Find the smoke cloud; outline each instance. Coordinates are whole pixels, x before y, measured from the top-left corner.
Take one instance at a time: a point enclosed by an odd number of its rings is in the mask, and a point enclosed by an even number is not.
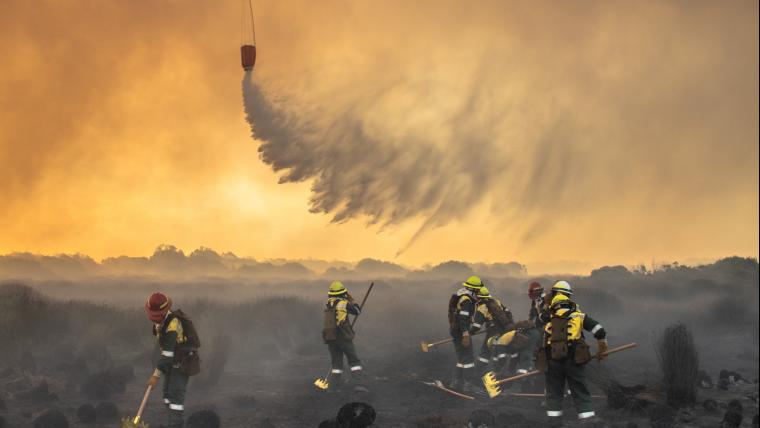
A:
[[[410,17],[394,24],[411,37],[403,40],[404,47],[390,49],[373,23],[363,28],[361,52],[345,56],[342,64],[314,65],[305,73],[288,75],[288,82],[261,80],[248,72],[242,80],[246,113],[262,160],[280,174],[280,183],[311,181],[310,211],[332,215],[334,223],[360,218],[381,228],[420,218],[423,223],[408,245],[428,230],[462,219],[477,209],[493,209],[521,242],[529,242],[549,230],[559,212],[563,217],[627,206],[628,212],[654,206],[661,210],[673,203],[669,196],[662,199],[661,188],[693,194],[718,190],[701,174],[717,138],[726,143],[718,158],[743,150],[755,151],[751,113],[757,112],[756,96],[733,91],[736,79],[756,88],[757,56],[739,56],[739,49],[749,43],[750,32],[728,35],[726,26],[735,11],[721,10],[722,16],[714,19],[710,3],[699,3],[700,13],[682,10],[676,5],[554,5],[554,12],[539,16],[532,9],[495,2],[482,2],[478,11],[463,12],[454,5],[442,12],[422,5],[403,10]],[[372,13],[366,6],[355,6],[349,9],[359,17]],[[725,68],[721,65],[731,50],[737,63]],[[452,27],[479,22],[452,34]],[[426,22],[414,19],[430,13]],[[709,34],[693,32],[706,27]],[[635,36],[625,28],[637,28]]]
[[[758,255],[758,2],[554,2],[434,0],[366,2],[254,1],[259,58],[246,94],[258,142],[252,143],[240,103],[240,3],[199,0],[192,2],[5,1],[0,18],[0,166],[1,222],[0,252],[85,253],[99,259],[115,254],[148,254],[158,243],[171,242],[185,248],[222,248],[258,258],[390,259],[418,230],[421,237],[396,261],[416,265],[443,260],[552,262],[563,260],[586,266],[698,258],[714,259],[729,254]]]

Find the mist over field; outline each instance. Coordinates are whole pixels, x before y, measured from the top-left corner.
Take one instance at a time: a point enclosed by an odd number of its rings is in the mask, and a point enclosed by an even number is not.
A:
[[[318,394],[310,383],[329,367],[329,358],[321,337],[322,306],[329,280],[342,278],[353,295],[362,296],[371,280],[376,285],[358,325],[356,344],[373,392],[362,398],[379,410],[377,426],[422,427],[430,426],[459,427],[473,409],[525,412],[540,427],[540,407],[534,402],[490,400],[463,406],[420,384],[418,380],[448,379],[454,360],[453,348],[443,347],[425,355],[419,351],[419,341],[447,338],[446,301],[470,273],[479,273],[491,290],[520,320],[528,317],[527,283],[536,279],[548,288],[557,277],[532,277],[520,263],[499,265],[468,264],[452,261],[417,271],[381,261],[331,264],[315,260],[260,262],[202,249],[185,256],[173,247],[161,247],[151,257],[107,259],[99,263],[83,256],[47,257],[17,254],[0,258],[0,338],[4,351],[0,356],[0,396],[9,408],[3,415],[9,421],[25,421],[22,413],[34,414],[52,405],[69,407],[105,399],[115,402],[125,415],[132,411],[151,369],[154,346],[142,306],[148,294],[159,289],[171,295],[176,306],[190,315],[201,332],[204,372],[192,381],[188,393],[188,409],[214,409],[227,427],[261,426],[267,418],[274,427],[315,427],[352,397]],[[654,342],[665,328],[680,321],[693,331],[700,358],[700,367],[716,378],[722,369],[734,370],[753,381],[758,375],[758,264],[756,259],[733,257],[700,266],[665,265],[654,271],[613,266],[600,267],[587,276],[568,276],[582,310],[604,323],[612,346],[635,341],[639,348],[612,357],[603,366],[589,369],[599,376],[627,384],[657,385],[661,382]],[[118,387],[105,386],[106,396],[94,398],[85,383],[112,370],[124,370],[124,365],[136,375]],[[26,391],[44,381],[57,401],[26,399]],[[157,401],[148,407],[147,420],[163,421],[162,409]],[[426,416],[443,415],[442,425],[423,425]],[[603,400],[595,404],[603,416],[607,411]],[[631,420],[649,416],[629,413]]]

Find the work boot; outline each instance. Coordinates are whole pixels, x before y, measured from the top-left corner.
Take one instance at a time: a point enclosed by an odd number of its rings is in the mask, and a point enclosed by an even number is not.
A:
[[[168,424],[168,428],[182,428],[184,425],[183,412],[181,411],[170,410],[169,413]]]
[[[336,393],[341,391],[343,383],[342,376],[339,374],[331,374],[328,380],[329,384],[327,392],[330,393]]]
[[[593,417],[588,417],[583,419],[579,419],[578,421],[578,425],[582,427],[588,427],[586,428],[596,427],[600,427],[604,426],[603,421],[597,416],[591,416]]]
[[[511,357],[507,366],[507,373],[511,375],[516,373],[516,370],[518,366],[519,358],[520,357]]]
[[[451,380],[449,383],[448,388],[455,391],[459,391],[463,387],[464,381],[463,372],[461,368],[456,368],[452,374]]]
[[[351,372],[351,377],[350,381],[353,386],[353,392],[360,393],[366,393],[370,391],[366,386],[364,382],[363,370],[356,370]]]

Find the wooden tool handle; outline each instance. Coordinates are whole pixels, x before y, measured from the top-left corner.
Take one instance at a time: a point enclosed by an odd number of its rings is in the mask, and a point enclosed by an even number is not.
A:
[[[436,346],[442,344],[448,343],[453,341],[455,339],[451,338],[447,338],[449,339],[444,339],[440,341],[427,344],[429,345],[427,346]],[[484,329],[483,331],[479,331],[471,335],[472,336],[478,335],[486,332],[485,331]]]
[[[534,370],[529,372],[521,374],[500,380],[495,383],[496,385],[500,385],[506,383],[522,379],[527,377],[531,377],[536,375],[542,373],[542,372],[538,370]]]
[[[609,349],[605,352],[602,355],[606,356],[615,353],[630,349],[637,347],[637,343],[631,343],[617,347]],[[596,358],[597,355],[592,356]]]
[[[442,344],[448,343],[453,341],[453,338],[449,338],[437,342],[429,343],[428,346],[436,346]]]
[[[363,299],[359,307],[359,314],[355,316],[351,323],[351,324],[352,329],[355,325],[364,308],[366,302],[370,293],[372,290],[374,286],[374,282],[372,282],[369,287],[363,298]]]
[[[138,410],[135,420],[139,420],[140,419],[145,407],[146,406],[149,395],[152,390],[153,387],[150,385],[148,385],[141,403]]]
[[[497,381],[495,385],[499,385],[510,382],[533,376],[534,376],[543,372],[535,370],[530,372],[518,375]],[[615,353],[623,351],[637,347],[637,343],[629,343],[621,346],[609,349],[601,355],[606,356]],[[592,358],[596,357],[598,355],[594,355]]]

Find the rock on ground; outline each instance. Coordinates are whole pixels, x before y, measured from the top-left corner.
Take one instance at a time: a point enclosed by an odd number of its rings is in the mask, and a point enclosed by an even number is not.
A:
[[[213,410],[200,410],[191,414],[186,423],[186,428],[219,428],[220,424],[220,419],[217,413]]]
[[[729,404],[721,424],[721,428],[737,428],[740,426],[743,419],[743,407],[741,403],[737,400],[732,400]]]
[[[373,407],[366,403],[358,402],[353,402],[345,405],[339,410],[336,420],[338,427],[343,428],[363,428],[371,426],[373,424],[376,417],[376,413]]]

